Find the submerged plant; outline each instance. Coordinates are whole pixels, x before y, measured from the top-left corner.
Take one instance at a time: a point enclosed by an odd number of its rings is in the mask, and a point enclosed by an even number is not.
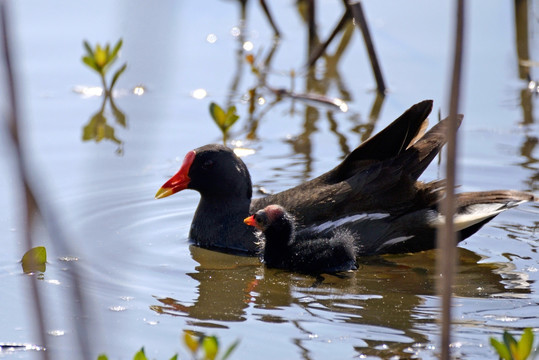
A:
[[[537,349],[532,353],[534,339],[534,335],[531,328],[525,328],[523,332],[519,341],[518,341],[508,332],[504,330],[503,338],[503,342],[498,340],[493,337],[490,338],[490,342],[498,354],[500,359],[507,360],[531,360],[536,358],[539,354],[539,350]]]

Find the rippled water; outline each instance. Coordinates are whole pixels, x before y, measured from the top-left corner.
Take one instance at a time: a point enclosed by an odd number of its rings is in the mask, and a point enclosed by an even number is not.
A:
[[[47,235],[43,223],[36,224],[35,240],[48,248],[48,268],[37,285],[44,296],[49,348],[54,359],[78,359],[77,331],[87,328],[92,359],[104,352],[114,359],[129,359],[143,345],[149,358],[165,359],[177,351],[184,356],[188,353],[180,338],[184,329],[217,335],[223,347],[241,339],[233,358],[292,359],[403,358],[437,358],[439,305],[436,287],[435,252],[361,259],[359,271],[344,277],[326,276],[322,279],[262,267],[258,260],[217,253],[190,246],[186,237],[199,195],[187,191],[164,200],[153,200],[157,188],[178,169],[187,150],[222,139],[207,110],[211,100],[224,106],[230,95],[242,119],[232,128],[231,145],[254,150],[244,158],[256,186],[271,191],[283,190],[329,169],[373,131],[377,132],[414,103],[430,97],[445,115],[451,53],[452,3],[409,1],[403,3],[364,1],[364,6],[390,91],[376,118],[374,83],[360,35],[356,29],[338,65],[326,74],[324,66],[317,68],[318,88],[347,101],[348,113],[318,104],[286,99],[273,104],[275,98],[266,91],[250,121],[244,95],[257,81],[244,61],[237,72],[237,40],[230,32],[238,23],[239,6],[234,2],[79,2],[19,0],[10,4],[25,149],[34,186],[44,208],[56,217],[70,248],[65,249]],[[529,96],[530,110],[519,105],[528,83],[519,79],[512,2],[475,1],[469,4],[463,107],[465,119],[460,131],[459,182],[463,191],[503,188],[537,191],[538,95]],[[506,329],[539,328],[539,304],[538,204],[526,204],[501,215],[461,245],[455,291],[453,352],[459,358],[490,359],[494,356],[487,339],[499,335]],[[5,247],[0,254],[1,304],[0,342],[39,345],[28,289],[30,278],[22,273],[19,261],[25,251],[21,238],[20,182],[15,178],[10,143],[2,131],[0,229]],[[82,40],[112,42],[121,37],[125,40],[120,63],[128,61],[128,69],[119,82],[115,102],[128,118],[125,128],[109,119],[121,144],[106,140],[81,142],[83,129],[101,106],[102,98],[82,95],[79,90],[99,85],[99,79],[81,64]],[[274,86],[290,87],[290,70],[296,70],[295,91],[305,92],[306,29],[293,2],[270,3],[284,36],[275,53],[268,81]],[[257,58],[265,57],[272,45],[270,29],[256,2],[249,4],[246,40],[251,41]],[[318,2],[318,23],[325,38],[344,11],[340,2],[327,0]],[[538,6],[529,5],[530,58],[538,60]],[[79,271],[85,313],[81,319],[73,310],[73,268]],[[0,358],[32,359],[42,354],[34,349],[2,350]],[[443,176],[435,161],[422,177],[427,180]],[[191,96],[195,89],[206,89],[208,96],[200,100]],[[146,91],[141,97],[132,90],[141,84]],[[238,89],[230,93],[236,79]]]

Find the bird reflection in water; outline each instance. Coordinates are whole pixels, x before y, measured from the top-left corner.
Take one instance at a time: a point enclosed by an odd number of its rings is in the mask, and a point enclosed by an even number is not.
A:
[[[420,317],[424,323],[436,324],[436,317],[428,312],[430,308],[423,309],[428,299],[436,296],[436,250],[413,254],[389,255],[360,258],[358,270],[343,277],[325,274],[320,282],[315,277],[282,270],[265,268],[256,258],[236,256],[203,249],[192,245],[190,249],[193,259],[199,263],[194,272],[185,274],[197,282],[197,297],[193,299],[155,297],[157,304],[150,305],[150,309],[160,314],[187,317],[190,325],[205,328],[229,328],[229,323],[243,322],[250,318],[265,323],[288,323],[297,329],[298,333],[294,342],[301,351],[309,351],[307,341],[313,336],[323,336],[323,330],[313,329],[312,324],[321,321],[331,327],[346,324],[347,334],[357,338],[357,352],[380,356],[380,346],[384,345],[384,355],[408,357],[410,344],[429,344],[427,336],[415,327]],[[455,295],[459,297],[488,299],[496,294],[505,293],[510,289],[512,294],[524,296],[530,293],[530,287],[526,285],[525,274],[509,268],[507,263],[477,263],[483,258],[471,251],[459,248]],[[298,307],[303,315],[296,314]]]

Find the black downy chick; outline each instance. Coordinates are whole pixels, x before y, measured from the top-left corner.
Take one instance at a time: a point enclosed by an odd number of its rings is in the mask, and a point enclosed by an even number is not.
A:
[[[261,250],[263,261],[268,267],[284,269],[312,274],[333,273],[357,269],[356,260],[357,251],[353,234],[349,231],[341,229],[334,232],[331,237],[316,238],[316,237],[297,236],[295,231],[296,225],[295,219],[281,206],[272,204],[244,219],[245,224],[255,227],[263,232],[264,238],[262,242]]]

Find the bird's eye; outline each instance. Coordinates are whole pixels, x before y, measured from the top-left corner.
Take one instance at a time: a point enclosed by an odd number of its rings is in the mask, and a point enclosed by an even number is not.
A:
[[[266,216],[263,214],[258,214],[258,213],[254,215],[254,218],[258,225],[262,226],[263,228],[266,224]]]
[[[202,167],[204,170],[208,170],[212,168],[214,164],[213,160],[207,160],[203,163]]]

